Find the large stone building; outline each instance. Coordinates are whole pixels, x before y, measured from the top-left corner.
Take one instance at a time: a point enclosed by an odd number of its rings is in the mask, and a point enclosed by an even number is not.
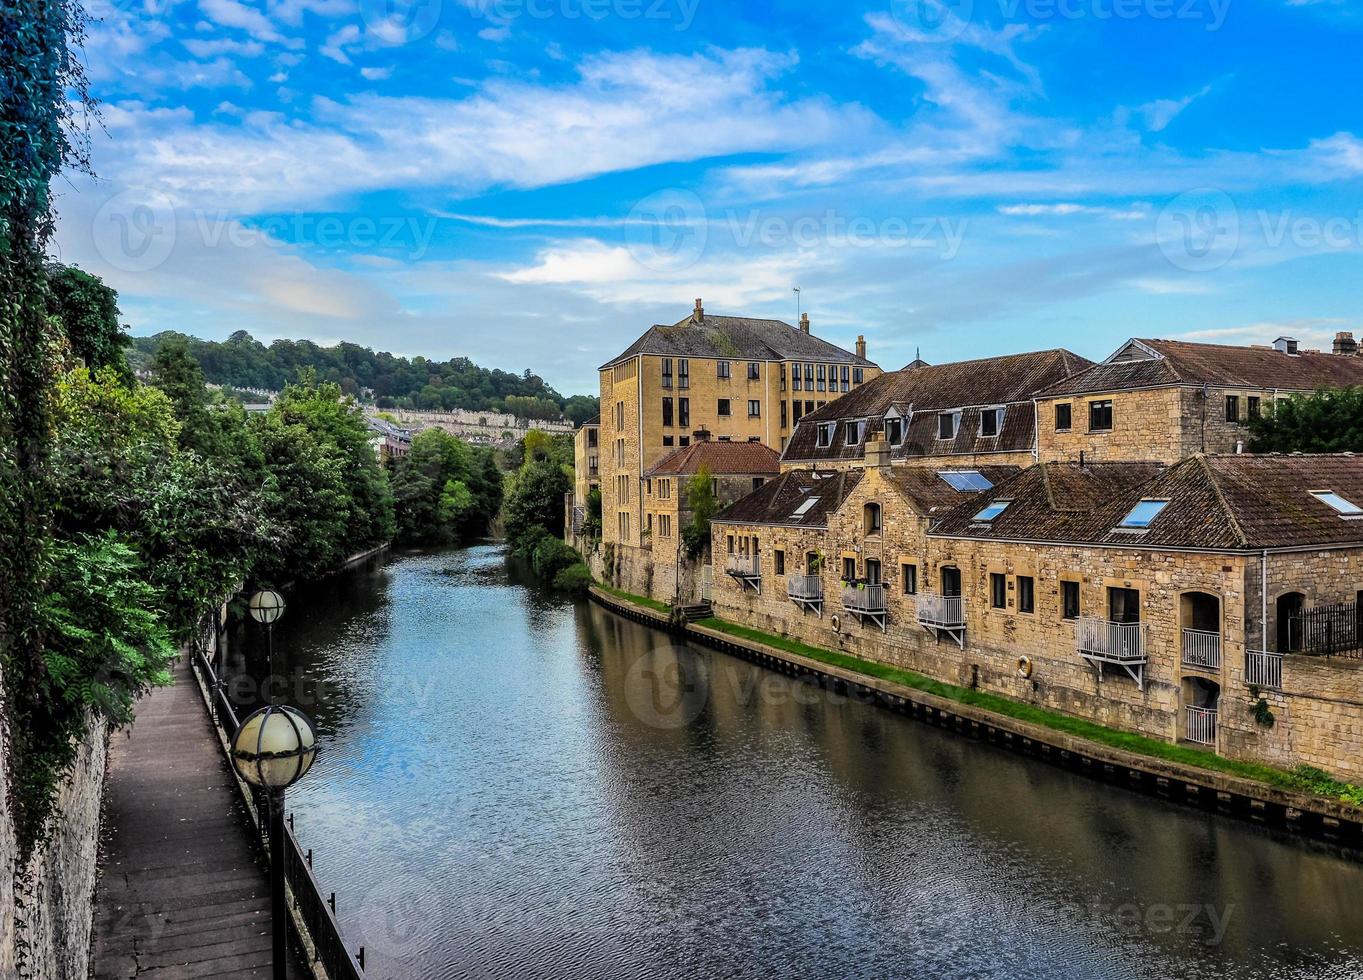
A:
[[[644,552],[646,474],[663,455],[691,444],[696,431],[708,431],[716,442],[758,442],[777,450],[783,449],[800,419],[878,377],[880,369],[865,357],[865,341],[859,337],[855,354],[813,335],[807,314],[797,328],[779,320],[706,314],[699,298],[691,315],[672,325],[654,325],[618,356],[601,366],[600,474],[603,503],[602,540],[614,567],[645,568],[654,560]]]
[[[1159,738],[1201,744],[1231,756],[1285,765],[1310,764],[1355,780],[1363,777],[1363,762],[1353,750],[1363,726],[1363,457],[1242,455],[1246,420],[1290,394],[1363,382],[1363,365],[1348,335],[1340,335],[1331,354],[1299,350],[1286,339],[1270,349],[1134,340],[1097,366],[1060,350],[929,368],[918,361],[803,419],[782,455],[782,475],[722,512],[712,524],[715,612],[723,618]]]
[[[598,415],[580,425],[574,434],[574,487],[566,502],[567,510],[565,525],[567,541],[574,544],[581,535],[588,513],[590,492],[600,488],[600,419]]]

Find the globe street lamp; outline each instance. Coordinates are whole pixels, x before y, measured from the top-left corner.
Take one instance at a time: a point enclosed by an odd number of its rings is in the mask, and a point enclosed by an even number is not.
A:
[[[283,615],[285,604],[283,597],[277,592],[270,590],[261,590],[254,593],[248,601],[248,612],[252,619],[266,626],[267,635],[268,681],[271,691],[270,701],[274,701],[273,692],[278,680],[274,659],[273,636],[273,625]]]
[[[287,956],[287,922],[284,819],[285,791],[309,770],[317,754],[317,739],[313,723],[305,714],[290,706],[273,704],[248,715],[232,738],[232,761],[237,773],[247,782],[264,790],[268,796],[273,939],[273,975],[276,980],[285,980]]]

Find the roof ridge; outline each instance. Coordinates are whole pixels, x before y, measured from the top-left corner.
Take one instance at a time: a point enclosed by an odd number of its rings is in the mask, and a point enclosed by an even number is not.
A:
[[[1214,469],[1210,466],[1204,453],[1196,453],[1191,457],[1206,475],[1212,487],[1218,502],[1227,516],[1233,531],[1242,547],[1249,547],[1249,540],[1221,488]]]

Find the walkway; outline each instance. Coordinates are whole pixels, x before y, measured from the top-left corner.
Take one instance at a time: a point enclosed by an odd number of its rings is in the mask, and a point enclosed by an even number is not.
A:
[[[245,813],[193,675],[184,659],[175,668],[175,685],[154,691],[138,703],[134,728],[113,736],[105,801],[100,880],[96,897],[92,959],[95,980],[176,980],[193,977],[269,978],[271,974],[270,900],[265,861],[252,841]],[[290,963],[290,978],[311,976]]]

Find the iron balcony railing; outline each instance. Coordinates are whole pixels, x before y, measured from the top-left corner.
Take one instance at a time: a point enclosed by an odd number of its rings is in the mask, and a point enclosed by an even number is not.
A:
[[[1276,689],[1281,689],[1283,681],[1283,655],[1265,651],[1246,651],[1245,680],[1247,684]]]
[[[1076,634],[1077,651],[1087,657],[1122,664],[1144,663],[1147,659],[1144,644],[1144,633],[1142,623],[1118,623],[1092,617],[1080,617]]]
[[[842,591],[842,603],[844,608],[854,611],[872,613],[881,613],[886,611],[885,585],[881,584],[869,584],[861,587],[845,587]]]
[[[760,577],[760,556],[730,555],[726,560],[726,572],[731,575],[753,578]]]
[[[1217,710],[1191,706],[1186,706],[1186,725],[1185,736],[1188,741],[1196,743],[1215,746],[1216,742]]]
[[[1363,658],[1363,625],[1360,621],[1359,605],[1355,602],[1346,602],[1305,609],[1289,619],[1288,647],[1291,651],[1313,655],[1340,656],[1352,658]]]
[[[805,599],[821,599],[823,595],[823,587],[820,575],[804,574],[793,574],[787,577],[787,591],[790,598]]]
[[[1182,632],[1182,660],[1185,665],[1204,669],[1219,670],[1221,663],[1221,636],[1219,632],[1206,631],[1184,628]]]
[[[947,596],[931,593],[919,593],[916,602],[917,621],[922,625],[953,629],[963,628],[965,624],[964,611],[964,601],[962,596]]]

